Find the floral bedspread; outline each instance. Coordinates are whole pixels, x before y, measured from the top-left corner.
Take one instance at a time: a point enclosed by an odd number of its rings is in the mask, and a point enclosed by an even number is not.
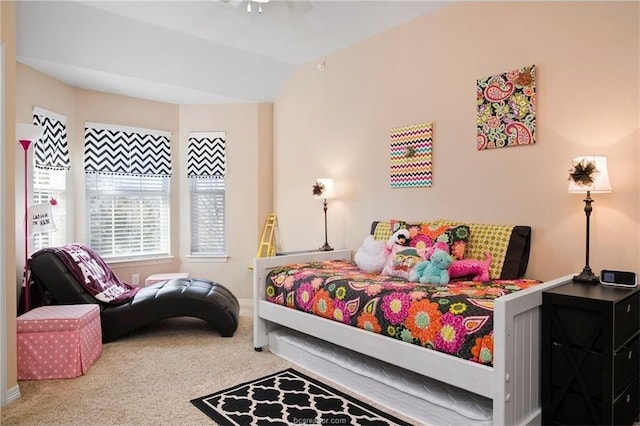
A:
[[[494,280],[490,282],[452,281],[448,285],[438,286],[408,282],[401,278],[360,271],[354,262],[340,260],[292,264],[272,270],[267,277],[266,296],[268,301],[394,338],[484,364],[493,365],[493,307],[495,298],[538,284],[540,281],[527,279],[509,280]]]

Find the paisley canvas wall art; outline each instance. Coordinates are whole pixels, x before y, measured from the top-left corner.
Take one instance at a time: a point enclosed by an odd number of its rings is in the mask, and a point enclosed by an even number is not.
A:
[[[534,64],[519,69],[477,80],[477,149],[481,150],[513,146],[530,145],[535,143],[536,129],[536,97],[535,84],[536,68]]]

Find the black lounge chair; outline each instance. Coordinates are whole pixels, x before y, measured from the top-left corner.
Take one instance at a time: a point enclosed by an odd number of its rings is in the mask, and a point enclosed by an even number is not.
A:
[[[78,244],[68,246],[84,248],[91,257],[91,265],[109,269],[105,272],[121,284],[123,294],[107,302],[102,295],[95,296],[92,288],[88,288],[79,269],[71,265],[60,248],[44,249],[33,254],[29,262],[33,287],[42,299],[41,304],[54,305],[97,303],[100,307],[102,334],[102,341],[106,343],[117,339],[133,331],[168,318],[186,316],[199,318],[209,323],[224,337],[232,337],[238,326],[239,314],[239,304],[237,298],[225,286],[207,280],[183,278],[164,281],[142,288],[133,287],[119,281],[101,258],[89,249]]]

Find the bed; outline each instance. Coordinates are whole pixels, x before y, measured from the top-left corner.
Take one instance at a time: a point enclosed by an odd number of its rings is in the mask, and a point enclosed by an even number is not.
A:
[[[356,269],[351,250],[306,253],[254,259],[254,346],[257,351],[269,346],[270,334],[282,328],[294,330],[350,350],[465,390],[492,400],[492,424],[540,424],[539,350],[540,308],[543,291],[568,282],[571,275],[545,282],[522,279],[528,261],[530,241],[530,228],[521,226],[466,224],[469,236],[465,250],[468,256],[477,257],[489,247],[493,253],[491,276],[493,284],[483,287],[475,283],[469,283],[475,296],[494,293],[489,298],[493,306],[490,329],[493,347],[490,356],[481,359],[481,347],[473,343],[482,343],[482,336],[487,334],[487,328],[478,327],[479,337],[474,336],[452,350],[450,346],[424,343],[429,339],[422,340],[422,345],[407,341],[412,339],[395,338],[357,326],[357,320],[352,318],[354,326],[332,318],[327,318],[308,305],[306,310],[291,309],[296,305],[305,306],[302,302],[296,304],[290,297],[296,286],[308,284],[314,279],[333,284],[333,291],[342,283],[356,283],[351,287],[365,289],[367,280],[378,289],[386,282],[390,286],[404,287],[403,280],[388,276],[380,278]],[[382,239],[388,238],[397,222],[373,222],[370,233]],[[362,312],[367,302],[352,293],[342,293],[343,298],[357,305],[351,312]],[[281,282],[291,276],[290,282],[279,287],[288,287],[290,294],[279,294],[273,284],[274,280]],[[439,224],[446,222],[450,230],[461,223],[452,221],[433,221]],[[458,279],[450,283],[451,288],[467,288]],[[435,295],[444,301],[453,291]],[[389,323],[383,324],[382,320],[378,323],[383,331],[389,328]],[[494,246],[497,240],[505,242],[501,247]],[[399,331],[398,327],[391,327],[392,331]],[[446,351],[457,352],[456,357]],[[385,282],[375,282],[379,278]],[[461,303],[457,299],[451,303]]]

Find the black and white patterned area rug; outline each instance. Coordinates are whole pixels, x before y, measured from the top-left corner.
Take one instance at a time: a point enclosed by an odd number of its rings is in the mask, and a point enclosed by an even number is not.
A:
[[[286,370],[245,383],[202,397],[191,400],[193,404],[216,422],[222,425],[306,425],[312,424],[329,425],[408,425],[410,424],[321,382],[290,368]]]

